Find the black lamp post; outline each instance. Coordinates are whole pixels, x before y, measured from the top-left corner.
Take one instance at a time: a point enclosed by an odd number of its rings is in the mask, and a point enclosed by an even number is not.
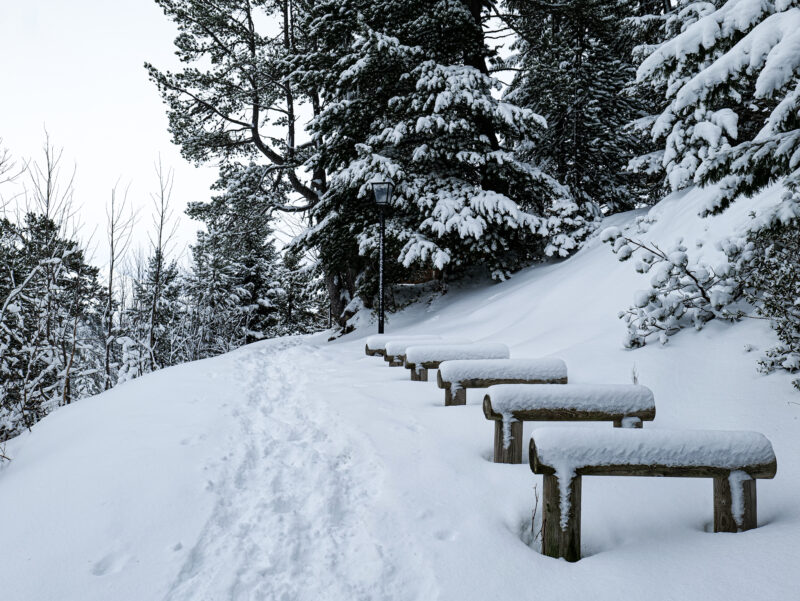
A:
[[[372,182],[372,188],[376,203],[379,209],[380,221],[379,263],[379,310],[378,333],[383,335],[384,331],[384,246],[385,224],[385,207],[390,204],[394,185],[390,182]]]

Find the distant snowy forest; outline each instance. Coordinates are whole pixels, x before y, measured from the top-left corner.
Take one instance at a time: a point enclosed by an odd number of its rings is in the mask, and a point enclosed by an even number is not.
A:
[[[662,250],[612,227],[601,234],[621,260],[634,259],[637,271],[652,273],[652,289],[621,312],[631,348],[716,319],[764,318],[774,325],[777,341],[761,360],[762,370],[800,371],[800,0],[789,0],[285,0],[155,0],[180,32],[174,43],[184,69],[174,73],[145,64],[167,107],[171,135],[189,161],[219,165],[219,178],[209,200],[192,203],[187,213],[204,224],[184,268],[169,254],[171,172],[158,164],[149,251],[135,257],[127,248],[133,222],[120,187],[108,207],[109,263],[102,269],[90,265],[74,231],[69,174],[49,139],[40,158],[28,162],[0,150],[0,196],[6,211],[0,233],[0,441],[20,433],[54,408],[160,368],[221,353],[254,340],[324,328],[330,311],[338,329],[346,332],[355,313],[376,305],[378,229],[370,182],[390,180],[396,187],[387,219],[387,280],[392,283],[449,282],[479,267],[497,280],[537,261],[569,256],[613,213],[651,206],[672,191],[703,185],[716,190],[696,212],[712,215],[772,184],[785,187],[783,201],[744,231],[730,232],[724,265],[699,265],[683,241]],[[300,216],[305,229],[285,248],[275,249],[274,232],[286,215]],[[3,192],[26,181],[22,198]]]

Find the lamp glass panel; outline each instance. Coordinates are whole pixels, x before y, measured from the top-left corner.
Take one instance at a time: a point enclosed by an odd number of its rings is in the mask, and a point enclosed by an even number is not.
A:
[[[392,183],[381,182],[377,182],[372,184],[373,191],[377,205],[385,205],[389,204],[392,187]]]

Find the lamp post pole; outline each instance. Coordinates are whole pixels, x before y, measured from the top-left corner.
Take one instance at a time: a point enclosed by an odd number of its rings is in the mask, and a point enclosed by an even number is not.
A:
[[[384,250],[385,228],[385,207],[391,203],[393,188],[393,184],[389,181],[382,182],[378,181],[371,184],[376,203],[379,210],[379,287],[378,310],[378,334],[384,334]]]
[[[378,331],[379,335],[384,333],[384,246],[385,224],[385,215],[384,208],[382,205],[379,207],[380,221],[379,263],[379,310]]]

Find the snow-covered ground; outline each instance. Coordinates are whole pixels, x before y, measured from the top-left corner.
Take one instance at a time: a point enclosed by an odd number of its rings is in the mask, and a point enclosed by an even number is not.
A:
[[[0,468],[0,597],[3,601],[286,600],[423,600],[484,601],[498,599],[592,600],[797,599],[796,549],[800,541],[800,398],[783,373],[765,377],[756,372],[757,353],[773,343],[768,325],[755,319],[732,326],[712,322],[701,332],[681,332],[665,346],[654,344],[633,352],[622,349],[624,326],[615,316],[648,281],[596,240],[567,262],[527,269],[503,284],[468,286],[389,318],[388,332],[441,335],[508,344],[514,358],[551,356],[566,360],[571,383],[630,383],[635,364],[640,382],[654,391],[658,417],[644,428],[742,429],[763,432],[772,442],[779,464],[777,478],[758,482],[759,529],[737,534],[712,534],[712,482],[704,479],[588,477],[583,481],[582,561],[572,564],[542,556],[529,534],[536,486],[542,484],[526,465],[491,464],[493,429],[479,407],[483,391],[469,390],[467,406],[443,407],[443,392],[433,382],[409,382],[407,371],[364,354],[364,337],[374,332],[370,324],[331,344],[322,336],[263,342],[211,360],[163,370],[58,411],[6,447],[13,461]],[[747,219],[747,211],[776,197],[772,191],[751,202],[738,202],[724,216],[702,221],[695,216],[699,192],[673,196],[651,212],[658,218],[643,235],[667,244],[666,231],[684,230],[691,255],[714,259],[714,237]],[[611,219],[618,226],[634,219],[629,214]],[[611,428],[609,424],[583,424],[588,428]],[[526,434],[542,424],[526,424]]]

